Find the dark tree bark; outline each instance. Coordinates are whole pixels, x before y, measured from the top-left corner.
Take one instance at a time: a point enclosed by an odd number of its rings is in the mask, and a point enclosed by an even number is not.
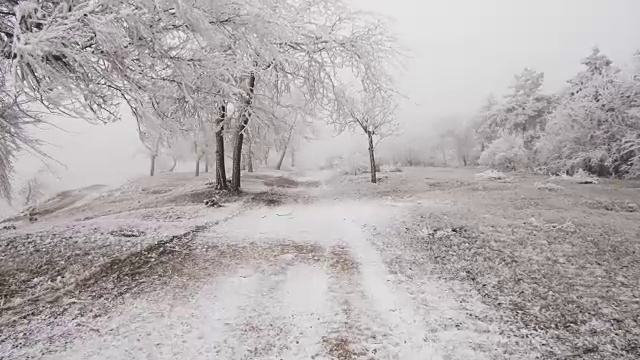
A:
[[[287,151],[288,145],[286,145],[284,146],[277,164],[276,166],[276,170],[281,170],[281,167]]]
[[[197,157],[196,162],[195,175],[197,178],[200,174],[200,163],[201,157]]]
[[[204,172],[207,173],[209,172],[209,160],[208,156],[206,156],[204,157],[205,161],[205,168]]]
[[[254,92],[256,78],[255,77],[255,73],[251,72],[249,79],[248,93],[244,102],[244,110],[241,117],[241,121],[236,136],[236,140],[234,145],[231,187],[231,191],[238,192],[240,189],[241,166],[242,151],[244,132],[248,125],[250,119],[252,102],[253,102]]]
[[[295,167],[295,148],[292,148],[291,151],[291,166],[292,168]]]
[[[155,166],[157,155],[153,154],[150,157],[150,176],[154,176],[155,174]]]
[[[468,164],[466,155],[463,155],[462,158],[463,162],[463,166],[466,167],[467,165]]]
[[[226,105],[220,105],[220,114],[216,122],[217,130],[215,134],[216,144],[216,189],[221,190],[228,190],[228,185],[226,177],[225,161],[224,144],[224,138],[223,134],[224,126],[224,122],[226,118]]]
[[[370,168],[371,180],[372,183],[377,183],[376,168],[375,157],[374,150],[373,135],[371,131],[367,131],[368,140],[369,146]]]

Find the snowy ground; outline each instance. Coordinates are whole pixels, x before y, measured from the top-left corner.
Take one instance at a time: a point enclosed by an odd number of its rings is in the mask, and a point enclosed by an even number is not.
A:
[[[224,208],[206,208],[201,202],[217,194],[204,181],[183,173],[138,180],[118,189],[92,188],[66,194],[42,207],[34,223],[15,218],[16,229],[0,230],[0,358],[95,359],[443,359],[636,358],[639,354],[638,270],[631,267],[640,257],[637,204],[640,198],[632,183],[579,184],[521,176],[499,181],[474,178],[477,170],[407,169],[400,173],[382,173],[380,185],[367,184],[367,176],[333,176],[330,172],[308,174],[265,172],[247,175],[244,184],[246,195],[221,198]]]

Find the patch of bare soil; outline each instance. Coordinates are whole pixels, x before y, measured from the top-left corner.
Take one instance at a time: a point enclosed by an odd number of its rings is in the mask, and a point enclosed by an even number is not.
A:
[[[329,250],[329,265],[333,272],[342,276],[348,277],[357,275],[358,270],[358,264],[353,258],[351,254],[351,250],[347,247],[342,245],[332,246]]]
[[[243,194],[246,196],[246,200],[249,204],[258,205],[263,205],[271,207],[282,205],[288,203],[303,203],[308,204],[313,202],[313,198],[309,195],[305,193],[287,192],[288,191],[268,190],[270,191],[256,192],[252,193],[248,192]]]
[[[323,337],[323,345],[326,349],[327,353],[331,359],[340,360],[353,360],[358,359],[366,355],[366,353],[358,352],[357,350],[353,349],[353,345],[351,344],[350,340],[343,336],[339,336],[335,337]]]
[[[289,188],[306,187],[317,187],[322,184],[318,181],[300,181],[285,177],[276,177],[272,178],[266,178],[263,182],[264,185],[271,187]]]
[[[244,193],[235,193],[228,191],[217,190],[212,187],[205,187],[197,189],[184,193],[178,194],[169,198],[165,201],[167,204],[178,205],[203,204],[206,199],[216,198],[222,203],[227,203],[237,201],[242,199]]]
[[[605,202],[605,208],[611,206],[610,213],[592,213],[593,204],[581,200],[594,190],[576,187],[561,196],[544,192],[535,193],[520,185],[512,190],[478,192],[464,189],[447,194],[458,205],[454,208],[431,207],[416,208],[415,217],[405,225],[412,240],[405,245],[421,253],[440,270],[444,278],[471,284],[482,296],[484,302],[502,311],[528,334],[537,333],[545,339],[541,350],[545,359],[640,359],[640,271],[640,229],[637,225],[640,219],[622,218],[617,211],[625,211],[626,203],[614,199]]]
[[[80,257],[67,256],[62,260],[58,260],[55,254],[43,257],[43,261],[32,259],[21,268],[5,269],[1,272],[3,278],[14,280],[5,283],[2,292],[8,303],[0,308],[0,339],[11,334],[3,331],[16,324],[36,318],[58,318],[70,311],[80,314],[89,313],[97,315],[107,310],[98,306],[116,303],[122,296],[147,290],[147,285],[158,285],[171,277],[180,275],[191,255],[190,240],[203,228],[197,227],[191,231],[150,244],[137,251],[125,252],[125,256],[115,256],[112,252],[108,260],[96,266],[95,262],[82,261],[82,254],[66,249]],[[86,252],[89,258],[96,260],[94,252]],[[102,251],[101,256],[107,255]]]

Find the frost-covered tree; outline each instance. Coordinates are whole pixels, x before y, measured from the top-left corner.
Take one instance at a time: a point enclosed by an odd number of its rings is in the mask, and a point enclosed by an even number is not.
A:
[[[21,151],[27,151],[38,156],[47,157],[39,148],[40,142],[32,137],[29,132],[29,127],[38,125],[43,123],[39,113],[29,108],[31,104],[21,93],[17,92],[10,86],[6,71],[6,67],[0,67],[0,196],[11,203],[12,191],[11,183],[13,172],[13,165],[17,155]]]
[[[591,54],[581,62],[587,68],[568,81],[569,85],[561,98],[560,104],[551,117],[546,135],[538,145],[540,163],[555,172],[572,172],[582,169],[601,176],[635,177],[639,175],[637,164],[638,147],[630,144],[637,144],[640,137],[640,124],[638,114],[638,82],[632,71],[623,72],[613,65],[612,61],[595,48]]]
[[[307,104],[317,114],[340,114],[343,74],[339,70],[349,72],[359,80],[372,88],[387,88],[393,86],[387,67],[397,54],[394,39],[380,20],[369,15],[352,11],[341,0],[309,0],[299,3],[284,1],[279,4],[278,12],[273,14],[271,5],[261,13],[269,20],[256,22],[256,26],[248,38],[253,39],[254,52],[246,55],[254,59],[255,68],[244,77],[243,84],[244,93],[240,102],[240,125],[235,140],[231,189],[240,190],[240,159],[245,130],[254,113],[255,98],[262,98],[262,103],[271,100],[279,103],[281,96],[294,90],[302,94]]]
[[[511,86],[511,92],[505,98],[504,109],[503,113],[506,121],[504,130],[509,134],[520,134],[525,142],[525,146],[532,147],[532,144],[538,139],[540,133],[544,131],[549,114],[552,109],[553,101],[552,97],[541,93],[541,89],[544,79],[544,73],[525,68],[520,74],[515,75],[514,83]]]
[[[376,171],[375,148],[381,140],[396,133],[398,129],[398,125],[396,121],[396,115],[397,105],[392,93],[366,89],[359,92],[346,96],[345,103],[345,107],[348,117],[341,122],[336,123],[339,127],[362,131],[367,136],[370,167],[371,180],[372,184],[377,182]]]
[[[490,95],[487,99],[485,105],[483,105],[478,114],[477,119],[476,137],[480,147],[480,152],[484,151],[486,146],[490,144],[497,139],[505,125],[505,120],[502,108],[494,96]]]
[[[348,71],[359,80],[379,88],[392,86],[386,67],[396,53],[393,39],[382,22],[371,15],[353,11],[340,0],[261,0],[204,2],[197,0],[76,0],[71,2],[52,0],[25,0],[4,5],[0,14],[2,54],[11,65],[16,82],[31,97],[53,111],[77,115],[91,121],[113,121],[120,117],[120,106],[123,101],[138,113],[152,104],[159,104],[164,108],[155,119],[164,122],[201,121],[210,117],[217,118],[216,137],[227,122],[228,108],[232,105],[240,125],[235,132],[231,188],[237,191],[240,187],[240,168],[245,130],[252,117],[255,97],[262,96],[278,101],[280,95],[296,89],[320,112],[336,112],[340,102],[336,100],[343,81],[341,71]],[[224,154],[217,148],[216,164],[224,160]],[[217,178],[223,167],[218,164]],[[220,187],[227,183],[221,179]]]
[[[556,106],[556,97],[540,93],[544,78],[544,74],[525,67],[522,72],[514,76],[514,80],[510,87],[510,92],[505,95],[502,104],[491,97],[485,106],[481,109],[476,130],[476,137],[479,143],[480,153],[484,154],[492,146],[491,152],[480,157],[480,164],[492,166],[496,164],[510,164],[501,168],[509,168],[516,165],[530,165],[530,161],[522,161],[522,155],[532,159],[535,145],[545,131],[550,114]],[[503,159],[510,154],[517,157],[512,159]],[[498,154],[499,149],[506,150],[505,154]],[[496,162],[495,157],[501,159]],[[491,145],[499,141],[495,146]],[[522,145],[522,149],[516,148]]]

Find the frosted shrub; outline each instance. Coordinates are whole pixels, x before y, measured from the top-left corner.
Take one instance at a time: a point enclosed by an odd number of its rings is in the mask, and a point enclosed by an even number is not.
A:
[[[481,155],[479,160],[479,164],[503,171],[511,171],[520,170],[528,167],[528,157],[526,149],[525,150],[523,139],[514,135],[509,135],[499,138],[489,145]]]

